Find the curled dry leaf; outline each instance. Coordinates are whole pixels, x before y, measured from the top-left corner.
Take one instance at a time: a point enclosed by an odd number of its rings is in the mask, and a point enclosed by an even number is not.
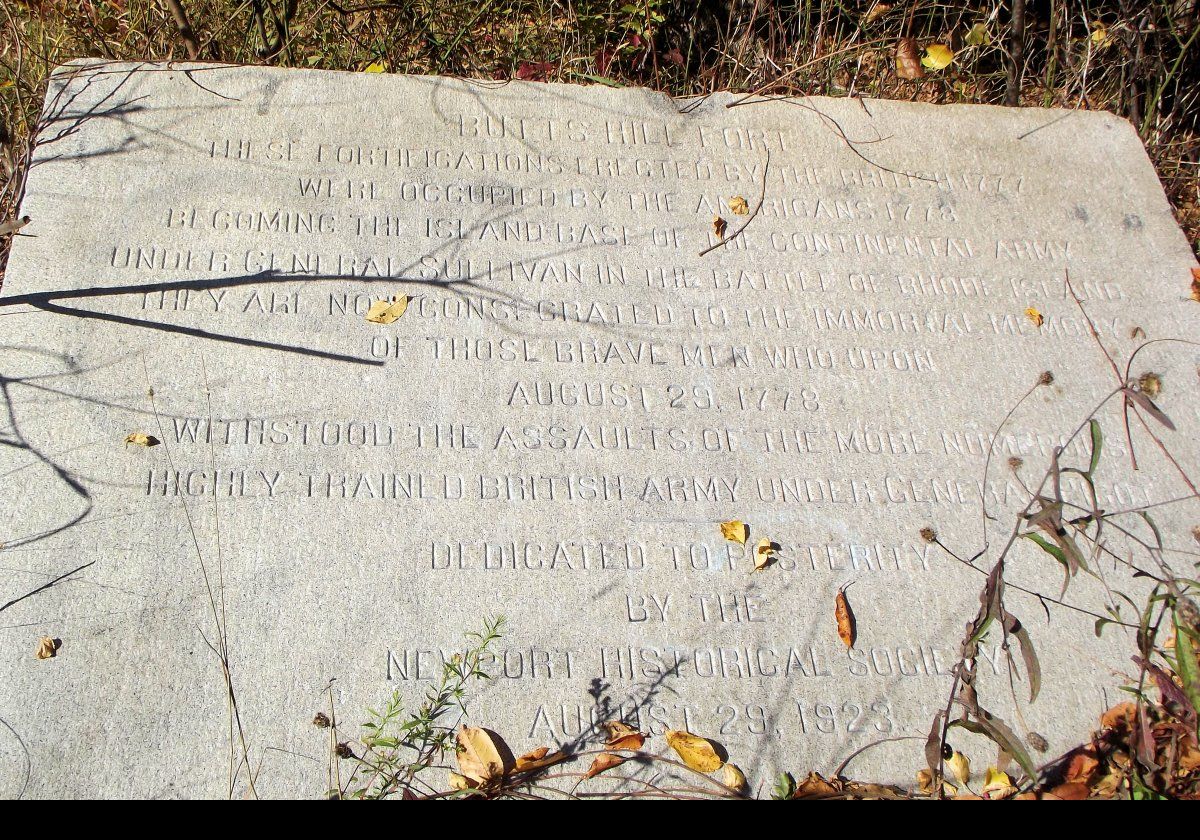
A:
[[[895,52],[896,72],[898,77],[902,79],[913,80],[922,78],[925,74],[919,56],[916,39],[909,37],[898,39]]]
[[[156,437],[140,432],[135,432],[127,435],[124,441],[126,445],[131,444],[148,448],[159,445],[160,441]]]
[[[1191,270],[1192,279],[1191,280],[1191,299],[1200,303],[1200,268],[1193,267]]]
[[[636,751],[641,749],[645,742],[645,735],[620,721],[608,721],[603,724],[609,734],[605,746],[610,749]]]
[[[468,778],[456,772],[450,771],[448,775],[448,782],[451,790],[460,791],[470,790],[474,787]]]
[[[730,763],[725,763],[722,768],[722,783],[727,787],[740,793],[747,791],[749,786],[746,778],[744,774],[737,765]]]
[[[410,298],[406,295],[393,296],[390,300],[377,300],[373,302],[365,318],[366,322],[381,324],[391,324],[400,318],[406,311]]]
[[[968,31],[965,37],[965,42],[971,46],[984,46],[990,42],[990,37],[985,23],[980,22],[973,25]]]
[[[747,215],[749,211],[747,200],[742,196],[738,195],[730,198],[728,201],[728,205],[732,213],[740,216]]]
[[[891,10],[893,6],[889,3],[875,2],[869,9],[862,19],[861,25],[864,26],[881,17]]]
[[[775,544],[768,538],[764,537],[758,541],[755,550],[755,557],[753,573],[761,570],[768,566],[774,558]]]
[[[856,620],[843,588],[838,591],[835,600],[835,616],[839,638],[849,649],[853,647],[856,641],[857,633]]]
[[[510,751],[499,737],[484,729],[476,727],[463,727],[456,736],[459,771],[466,777],[479,784],[485,784],[501,777],[511,769],[513,764]]]
[[[57,651],[62,646],[59,640],[49,637],[42,637],[39,641],[35,654],[37,659],[42,660],[53,658],[57,655]]]
[[[1039,310],[1034,307],[1030,307],[1025,310],[1026,317],[1037,327],[1040,328],[1044,322],[1044,316]]]
[[[739,520],[732,520],[721,523],[720,527],[722,535],[725,539],[743,545],[745,544],[749,536],[749,527],[743,522]]]
[[[515,763],[514,770],[520,771],[531,765],[541,761],[549,754],[549,747],[540,747],[518,757]]]
[[[721,768],[724,763],[709,740],[682,730],[668,730],[665,736],[669,745],[689,768],[704,773],[711,773]]]
[[[1064,783],[1056,787],[1049,791],[1049,795],[1061,800],[1085,800],[1089,798],[1091,792],[1088,786],[1080,783]]]
[[[814,770],[797,786],[794,797],[800,799],[812,797],[823,798],[841,793],[840,785],[826,779]]]
[[[727,221],[718,215],[714,215],[712,223],[712,230],[714,234],[718,239],[723,240],[727,229]]]
[[[608,770],[623,764],[627,759],[624,757],[606,752],[598,755],[592,763],[585,775],[586,780],[592,778]]]

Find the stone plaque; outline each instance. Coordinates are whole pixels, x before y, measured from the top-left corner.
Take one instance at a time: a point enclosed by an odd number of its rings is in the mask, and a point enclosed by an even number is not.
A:
[[[684,103],[639,90],[246,68],[86,63],[60,70],[49,86],[45,117],[3,290],[3,388],[0,792],[8,796],[223,796],[229,791],[231,727],[218,649],[226,649],[258,795],[323,796],[328,785],[328,736],[311,721],[332,702],[347,734],[396,691],[414,705],[487,616],[508,618],[485,682],[470,687],[470,720],[500,732],[515,751],[575,743],[619,715],[653,735],[681,727],[718,741],[758,786],[781,770],[828,772],[853,751],[885,738],[850,770],[875,781],[910,782],[934,713],[946,705],[964,626],[975,614],[986,573],[1059,446],[1118,384],[1067,285],[1067,278],[1120,366],[1143,338],[1196,337],[1197,305],[1186,298],[1193,258],[1133,128],[1110,114],[825,99],[743,102],[724,94]],[[1134,646],[1120,626],[1094,636],[1107,586],[1136,594],[1128,569],[1106,556],[1062,596],[1075,610],[1010,589],[1007,602],[1029,630],[1042,664],[1042,693],[1032,705],[1020,656],[1011,670],[996,632],[983,639],[980,696],[1021,735],[1041,733],[1053,752],[1071,747],[1112,701]],[[1106,443],[1095,485],[1106,511],[1152,506],[1168,548],[1187,549],[1194,517],[1186,485],[1135,421],[1139,471],[1132,471],[1119,400],[1099,410]],[[1197,459],[1196,349],[1163,343],[1142,351],[1133,369],[1162,375],[1161,406],[1179,430],[1158,430],[1183,464]],[[1024,538],[1010,552],[1008,580],[1057,600],[1063,577],[1053,558]],[[833,602],[844,589],[858,621],[852,650],[838,638]],[[408,296],[407,312],[387,325],[366,319],[373,302]],[[990,546],[974,569],[921,538],[928,526],[965,561]],[[1087,466],[1086,433],[1070,440],[1062,462]],[[748,522],[748,546],[723,539],[720,522]],[[777,543],[773,563],[755,573],[755,542]],[[62,640],[55,658],[35,658],[40,637]],[[994,433],[1044,370],[1054,374]]]

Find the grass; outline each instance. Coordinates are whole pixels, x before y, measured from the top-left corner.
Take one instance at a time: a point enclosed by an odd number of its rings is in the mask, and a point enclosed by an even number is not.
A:
[[[798,95],[863,96],[927,101],[1102,109],[1128,117],[1140,131],[1192,246],[1200,249],[1200,101],[1200,3],[1195,0],[977,0],[955,3],[926,0],[698,0],[505,0],[384,2],[365,0],[11,0],[0,11],[0,224],[12,218],[19,201],[22,167],[38,114],[45,77],[53,66],[78,57],[97,56],[112,59],[199,60],[346,70],[378,65],[391,72],[649,86],[680,97],[722,89]],[[936,42],[954,49],[953,64],[916,80],[897,76],[897,45],[912,42],[918,51]],[[1025,22],[1022,39],[1014,38],[1012,21],[1018,11]],[[0,236],[0,279],[7,247],[11,236]]]

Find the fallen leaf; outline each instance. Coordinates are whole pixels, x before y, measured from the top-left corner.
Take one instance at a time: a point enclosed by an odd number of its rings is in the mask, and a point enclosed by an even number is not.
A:
[[[533,62],[523,61],[519,65],[515,75],[517,79],[525,81],[544,81],[548,75],[555,69],[555,65],[548,62]]]
[[[990,42],[990,37],[985,23],[980,22],[973,25],[968,31],[965,37],[965,42],[971,46],[984,46]]]
[[[681,730],[668,730],[665,735],[668,744],[680,757],[689,768],[704,773],[710,773],[720,769],[724,763],[711,742],[706,739]]]
[[[156,446],[160,444],[159,439],[147,434],[138,432],[127,435],[124,442],[127,445],[131,444],[148,448]]]
[[[1099,768],[1099,762],[1091,748],[1080,748],[1071,755],[1064,773],[1064,781],[1090,784],[1092,778]]]
[[[460,791],[468,790],[474,787],[469,779],[458,773],[450,771],[448,775],[448,781],[451,790]]]
[[[723,218],[718,215],[714,215],[712,223],[712,231],[717,238],[723,240],[727,229],[727,223]]]
[[[1136,704],[1130,700],[1113,706],[1102,714],[1100,721],[1102,729],[1129,729],[1136,714]]]
[[[37,659],[42,660],[53,658],[57,655],[57,651],[61,646],[61,641],[50,637],[42,637],[39,641],[35,655]]]
[[[1191,299],[1200,303],[1200,268],[1193,267],[1191,270],[1192,277],[1191,284]]]
[[[918,771],[916,778],[918,789],[921,793],[929,795],[933,794],[933,774],[928,768],[924,768]],[[957,792],[958,788],[943,778],[942,782],[943,792],[946,796],[954,796]]]
[[[980,792],[985,798],[995,800],[1006,799],[1016,795],[1018,791],[1008,774],[990,766],[986,771],[983,785]]]
[[[609,721],[603,724],[609,734],[605,745],[610,749],[638,751],[645,744],[645,735],[620,721]]]
[[[722,768],[722,781],[725,786],[740,793],[748,790],[748,782],[743,772],[735,765],[727,762]]]
[[[476,727],[463,727],[456,736],[459,771],[466,777],[481,785],[501,777],[512,768],[514,762],[507,747],[499,737],[484,729]]]
[[[772,562],[775,545],[769,538],[764,537],[758,541],[755,550],[755,559],[754,568],[752,573],[762,570]]]
[[[400,318],[406,311],[410,298],[406,295],[399,295],[387,300],[377,300],[373,302],[365,318],[366,322],[382,324],[391,324]]]
[[[925,74],[918,53],[916,39],[909,37],[898,39],[895,53],[896,73],[899,78],[909,80],[921,79]]]
[[[514,770],[519,772],[540,761],[546,757],[549,752],[549,747],[541,747],[526,753],[517,758],[514,766]]]
[[[838,591],[835,600],[835,617],[839,637],[849,650],[854,646],[857,633],[856,620],[843,588]]]
[[[743,545],[745,544],[749,536],[749,528],[746,524],[739,520],[730,520],[720,524],[721,533],[725,539]]]
[[[812,797],[827,797],[841,793],[840,787],[826,779],[814,770],[797,786],[794,798],[800,799]]]
[[[1097,21],[1092,23],[1092,31],[1090,37],[1092,44],[1098,49],[1104,49],[1112,43],[1112,39],[1106,26],[1102,23]]]
[[[589,779],[594,777],[599,774],[622,764],[628,759],[612,753],[605,752],[597,756],[589,768],[584,778]]]
[[[892,9],[892,5],[887,3],[877,2],[872,5],[868,11],[863,17],[861,25],[865,26],[884,15]]]
[[[728,205],[731,211],[736,215],[747,215],[749,211],[747,200],[740,195],[729,198]]]
[[[968,784],[971,776],[971,772],[969,759],[965,755],[958,751],[954,751],[949,759],[945,762],[952,775],[961,787]]]
[[[1139,379],[1139,387],[1142,392],[1152,399],[1157,398],[1161,392],[1162,388],[1162,377],[1158,374],[1149,372],[1142,375]]]
[[[927,46],[921,58],[921,64],[926,68],[934,70],[941,70],[947,67],[953,62],[954,56],[954,52],[948,46],[938,43]]]
[[[1050,790],[1049,794],[1061,800],[1075,801],[1088,799],[1091,793],[1090,789],[1087,785],[1080,783],[1064,783]]]
[[[386,64],[379,62],[373,62],[365,67],[362,72],[374,74],[385,73],[387,70]]]
[[[1025,310],[1026,317],[1037,327],[1040,328],[1044,322],[1044,316],[1039,310],[1034,307],[1030,307]]]

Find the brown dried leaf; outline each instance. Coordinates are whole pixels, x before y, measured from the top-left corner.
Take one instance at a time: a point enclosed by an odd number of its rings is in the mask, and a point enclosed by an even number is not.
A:
[[[1200,268],[1193,267],[1191,270],[1192,277],[1191,284],[1191,299],[1200,303]]]
[[[919,52],[916,40],[910,37],[898,39],[895,53],[896,73],[899,78],[910,80],[920,79],[925,75],[925,71],[921,64]]]
[[[749,207],[746,199],[742,196],[738,195],[730,198],[728,201],[728,205],[732,213],[736,215],[743,216],[749,214]]]
[[[793,798],[799,799],[810,798],[822,798],[835,795],[841,792],[841,786],[827,780],[814,770],[797,787]]]
[[[727,229],[727,223],[720,215],[714,215],[712,223],[712,230],[714,234],[718,239],[723,240]]]
[[[865,26],[884,15],[892,9],[892,4],[880,2],[875,2],[862,18],[861,25]]]
[[[1162,379],[1159,374],[1151,372],[1147,372],[1140,377],[1138,381],[1139,389],[1151,399],[1156,399],[1162,391]]]
[[[611,753],[605,752],[597,756],[591,765],[585,776],[586,779],[590,779],[601,773],[625,763],[627,758]]]
[[[608,738],[605,746],[610,749],[638,751],[645,744],[646,736],[621,721],[608,721],[603,724],[608,733]]]
[[[743,545],[745,544],[749,536],[749,527],[741,521],[736,519],[720,523],[720,527],[722,535],[725,539]]]
[[[540,761],[548,755],[549,751],[549,747],[540,747],[517,757],[514,767],[514,770],[518,772],[526,768],[526,766]]]
[[[1075,801],[1088,799],[1091,794],[1090,788],[1086,784],[1069,782],[1057,786],[1049,791],[1049,795],[1061,800]]]
[[[474,786],[468,778],[456,772],[450,771],[448,775],[448,782],[451,790],[462,791],[472,789]]]
[[[680,757],[688,767],[699,772],[710,773],[720,769],[724,763],[713,745],[709,740],[682,730],[668,730],[665,735],[668,744]]]
[[[839,638],[850,650],[856,642],[857,632],[856,620],[843,588],[837,592],[835,603],[835,616]]]
[[[42,660],[53,658],[57,655],[57,651],[61,646],[61,641],[50,637],[42,637],[39,641],[35,655],[37,659]]]
[[[1102,715],[1100,720],[1101,728],[1115,730],[1130,729],[1136,714],[1136,704],[1130,700],[1113,706]]]
[[[373,302],[365,318],[366,322],[381,324],[391,324],[400,318],[406,311],[410,298],[406,295],[393,296],[390,300],[377,300]]]

